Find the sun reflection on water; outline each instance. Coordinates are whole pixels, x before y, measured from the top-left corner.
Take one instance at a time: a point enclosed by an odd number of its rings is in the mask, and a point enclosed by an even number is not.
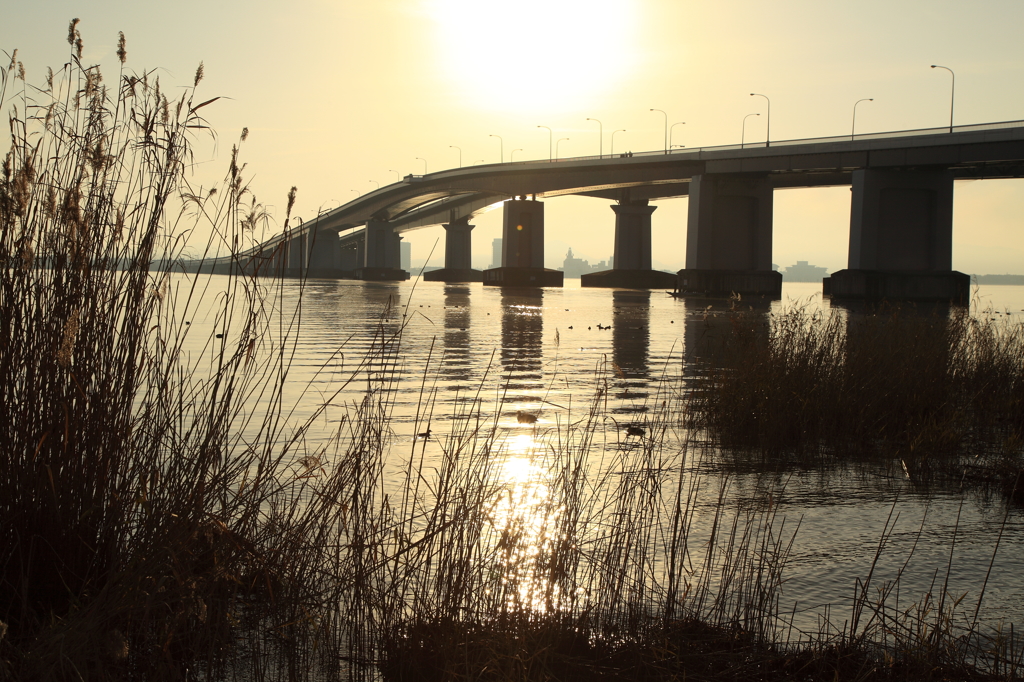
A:
[[[564,508],[553,488],[551,471],[546,465],[543,446],[537,442],[532,434],[520,434],[510,438],[504,453],[505,458],[496,470],[497,487],[486,516],[491,526],[485,536],[490,558],[499,572],[506,608],[543,613],[559,607],[561,594],[560,579],[560,559],[566,539],[562,523]]]

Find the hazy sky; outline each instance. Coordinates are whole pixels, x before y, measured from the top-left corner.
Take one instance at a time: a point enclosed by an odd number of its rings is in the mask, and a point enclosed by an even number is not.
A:
[[[6,4],[0,24],[0,50],[18,49],[30,82],[41,83],[47,66],[57,68],[68,59],[67,23],[79,16],[86,62],[106,64],[113,73],[118,30],[127,34],[128,65],[138,70],[161,67],[165,86],[189,84],[200,60],[206,65],[200,96],[225,98],[204,110],[219,136],[217,145],[203,144],[195,181],[208,184],[221,177],[241,127],[252,131],[242,150],[258,198],[283,214],[288,188],[299,187],[295,214],[305,219],[409,173],[443,169],[464,164],[514,159],[547,158],[550,125],[564,157],[598,153],[598,118],[603,123],[605,153],[615,130],[615,151],[661,149],[663,142],[666,111],[675,143],[689,147],[738,143],[745,114],[747,141],[764,140],[767,114],[761,93],[770,96],[772,140],[849,134],[854,102],[871,97],[857,108],[858,133],[949,125],[950,73],[928,65],[945,64],[956,72],[955,123],[961,124],[1024,119],[1024,3],[1020,0],[928,1],[646,0],[335,0],[174,2],[46,0]],[[956,183],[953,267],[969,273],[1024,272],[1024,180]],[[840,270],[847,262],[850,191],[845,188],[776,191],[773,261],[785,267],[799,259]],[[581,257],[596,261],[611,256],[614,217],[607,200],[566,197],[546,201],[547,265],[559,265],[569,245]],[[685,261],[686,198],[658,202],[653,218],[656,265],[676,269]],[[475,219],[475,265],[489,266],[491,239],[500,236],[500,210]],[[406,234],[417,262],[437,243],[435,262],[443,260],[443,228],[433,227]]]

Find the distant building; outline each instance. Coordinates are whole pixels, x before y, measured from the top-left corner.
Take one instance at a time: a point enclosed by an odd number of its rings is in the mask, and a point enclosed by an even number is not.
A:
[[[786,268],[781,271],[785,281],[796,282],[820,282],[823,278],[827,276],[828,271],[827,267],[822,267],[811,265],[806,261],[797,261],[797,263]]]
[[[493,269],[502,267],[502,244],[503,242],[502,238],[495,238],[492,243],[492,263],[489,269]]]
[[[411,243],[403,241],[400,244],[400,265],[401,269],[408,271],[411,269]]]
[[[588,261],[582,259],[576,258],[570,248],[564,261],[562,269],[566,278],[579,278],[581,275],[594,272],[600,272],[612,269],[611,259],[608,261],[602,261],[596,265],[591,266]]]

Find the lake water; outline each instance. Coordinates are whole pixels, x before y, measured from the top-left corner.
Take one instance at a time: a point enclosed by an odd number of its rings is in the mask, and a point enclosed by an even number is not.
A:
[[[377,283],[311,279],[302,293],[301,322],[288,383],[299,421],[328,399],[332,404],[320,422],[325,436],[349,406],[382,376],[388,376],[393,408],[388,477],[401,482],[401,464],[415,448],[416,434],[429,430],[433,436],[420,445],[428,463],[441,455],[439,441],[463,419],[476,414],[494,420],[509,439],[557,430],[561,424],[585,413],[598,389],[607,388],[608,413],[599,447],[615,448],[629,442],[628,425],[642,425],[654,407],[680,392],[693,368],[687,360],[731,303],[674,298],[661,291],[583,289],[572,279],[561,289],[527,290],[423,282]],[[727,474],[707,461],[690,461],[688,474],[706,477],[705,496],[696,506],[712,513],[721,483],[728,477],[728,502],[740,506],[767,499],[790,530],[799,524],[782,594],[781,612],[793,612],[796,630],[815,632],[827,604],[835,621],[847,619],[857,580],[867,576],[888,522],[888,542],[875,570],[875,585],[893,579],[913,552],[900,581],[900,608],[940,591],[950,565],[948,590],[955,595],[966,593],[962,610],[973,613],[1001,528],[1003,535],[988,581],[981,615],[987,626],[1024,621],[1024,509],[1007,507],[999,495],[916,489],[905,477],[867,470],[762,470]],[[1024,287],[988,286],[976,290],[975,308],[1024,317]],[[782,301],[742,300],[741,306],[775,312],[788,305],[821,306],[820,284],[785,284]],[[403,325],[400,350],[364,365],[383,333],[392,335]],[[293,310],[301,292],[298,280],[279,281],[282,310]],[[196,340],[215,330],[213,313],[200,308],[191,321]],[[520,412],[536,417],[535,424],[521,424]],[[214,276],[209,290],[216,291],[222,280]]]

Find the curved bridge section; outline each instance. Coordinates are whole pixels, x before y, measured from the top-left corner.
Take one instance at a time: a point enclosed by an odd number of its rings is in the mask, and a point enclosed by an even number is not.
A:
[[[504,267],[543,267],[543,205],[538,199],[574,194],[616,201],[615,270],[650,271],[651,200],[690,195],[687,231],[687,264],[679,274],[680,288],[694,291],[772,293],[780,283],[771,271],[772,190],[779,188],[851,185],[853,190],[849,271],[884,273],[951,273],[952,180],[1024,177],[1024,120],[998,123],[888,133],[616,155],[484,165],[405,177],[402,181],[378,189],[273,238],[237,258],[230,265],[277,275],[352,276],[363,278],[399,278],[399,244],[402,232],[443,223],[447,227],[446,270],[471,272],[468,259],[472,216],[495,204],[506,201]],[[523,201],[539,202],[541,209],[530,208],[531,228],[507,211],[523,209]],[[518,242],[541,254],[539,264],[514,251]],[[882,291],[888,286],[876,279],[860,287]],[[612,277],[603,284],[621,287],[626,280]]]

